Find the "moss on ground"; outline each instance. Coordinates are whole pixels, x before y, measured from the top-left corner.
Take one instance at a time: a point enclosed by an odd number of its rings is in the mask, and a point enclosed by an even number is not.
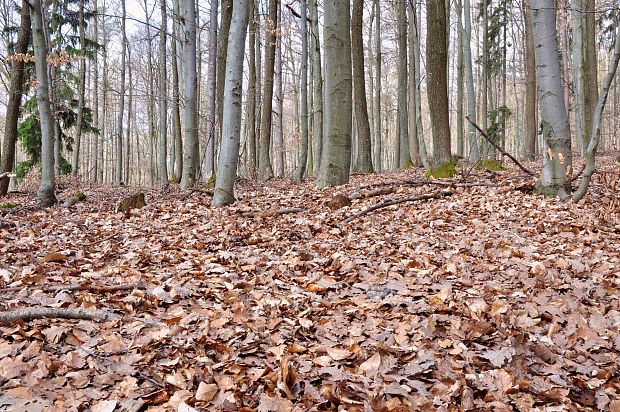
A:
[[[476,165],[476,169],[481,170],[493,171],[498,172],[507,170],[505,169],[499,161],[490,159],[485,159],[483,160],[479,160]]]
[[[0,209],[14,209],[19,207],[20,206],[19,204],[7,203],[4,203],[0,204]]]
[[[450,178],[455,176],[456,172],[456,167],[459,159],[453,159],[449,162],[436,167],[432,165],[425,173],[425,177],[430,178]]]

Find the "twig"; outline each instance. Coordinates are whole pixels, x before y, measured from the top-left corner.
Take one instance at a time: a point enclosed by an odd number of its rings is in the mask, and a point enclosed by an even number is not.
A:
[[[264,217],[280,215],[304,212],[306,210],[302,208],[284,208],[282,209],[278,209],[261,211],[243,212],[240,216],[247,217],[255,217],[259,216]]]
[[[348,197],[351,199],[360,199],[373,197],[382,195],[391,194],[396,192],[396,187],[386,187],[373,190],[362,190],[355,192]]]
[[[149,326],[156,327],[166,326],[165,323],[150,319],[137,317],[124,317],[109,311],[97,310],[88,310],[77,308],[59,308],[37,307],[30,307],[28,308],[21,308],[10,311],[0,312],[0,324],[6,324],[18,320],[26,321],[45,318],[66,319],[93,320],[93,321],[102,322],[119,319],[123,319],[142,322]]]
[[[478,182],[465,182],[450,180],[440,180],[418,179],[405,179],[403,180],[391,180],[383,182],[373,183],[361,186],[360,188],[365,188],[379,186],[397,185],[404,186],[413,186],[415,187],[427,185],[431,185],[447,187],[499,187],[500,185],[490,183]]]
[[[513,156],[507,152],[490,139],[486,132],[481,129],[478,125],[469,118],[469,116],[465,116],[468,122],[473,125],[486,140],[497,150],[501,153],[506,156],[514,162],[522,171],[531,176],[536,176],[533,172],[526,168]]]
[[[582,167],[579,171],[571,180],[571,182],[573,182],[579,179],[579,178],[583,173],[584,172],[586,167],[586,163],[584,163]]]
[[[378,209],[402,203],[409,202],[434,199],[450,196],[455,193],[451,191],[443,191],[436,193],[432,194],[428,194],[416,196],[411,196],[399,198],[387,199],[365,209],[339,222],[338,225],[346,224],[369,213]]]
[[[123,291],[137,289],[146,289],[146,284],[139,282],[135,283],[122,284],[110,285],[95,285],[88,283],[84,283],[65,285],[54,285],[43,288],[44,292],[73,291],[92,291],[102,293],[106,293],[118,291]]]

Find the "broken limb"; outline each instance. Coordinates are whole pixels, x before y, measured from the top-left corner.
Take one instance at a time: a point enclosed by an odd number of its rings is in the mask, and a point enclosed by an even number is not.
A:
[[[387,199],[365,209],[339,222],[338,225],[346,224],[356,219],[366,215],[376,210],[398,204],[409,202],[424,200],[436,199],[453,195],[455,193],[451,191],[444,191],[432,194],[428,194],[416,196],[410,196],[406,197],[398,198]]]
[[[6,324],[18,320],[26,321],[45,318],[64,319],[92,320],[99,322],[104,322],[119,319],[124,319],[142,322],[149,326],[158,327],[165,326],[165,323],[150,319],[134,317],[124,317],[108,311],[98,310],[87,310],[79,308],[59,308],[37,307],[31,307],[27,308],[20,308],[13,310],[4,312],[0,312],[0,324]]]
[[[534,176],[533,172],[526,168],[513,156],[507,152],[502,148],[490,139],[486,132],[481,129],[478,125],[469,118],[469,116],[465,116],[468,122],[472,124],[485,139],[497,150],[501,153],[506,156],[513,161],[517,167],[530,176]]]
[[[255,217],[260,216],[264,217],[296,213],[302,212],[306,209],[300,208],[284,208],[282,209],[278,209],[261,211],[243,212],[241,215],[244,217]]]

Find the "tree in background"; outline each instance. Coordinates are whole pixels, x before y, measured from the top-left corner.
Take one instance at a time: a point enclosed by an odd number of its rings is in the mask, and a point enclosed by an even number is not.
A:
[[[329,0],[324,2],[325,72],[325,132],[320,174],[317,183],[318,187],[324,187],[345,184],[349,181],[351,158],[352,102],[352,75],[350,17],[350,5],[348,0]]]

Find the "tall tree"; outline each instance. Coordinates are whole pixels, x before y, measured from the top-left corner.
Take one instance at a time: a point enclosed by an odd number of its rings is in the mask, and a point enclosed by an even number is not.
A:
[[[25,71],[24,73],[25,60],[19,57],[27,53],[31,35],[31,23],[29,7],[26,0],[22,0],[22,6],[20,20],[20,28],[14,52],[14,57],[11,62],[11,68],[9,92],[6,113],[2,153],[0,163],[0,174],[7,173],[12,170],[15,160],[16,143],[18,134],[17,129],[24,87]],[[0,196],[4,196],[7,194],[9,185],[9,177],[5,176],[4,178],[0,178]]]
[[[195,0],[185,0],[184,7],[185,14],[183,21],[186,35],[184,47],[185,99],[185,130],[184,153],[184,167],[182,175],[181,184],[182,189],[186,190],[192,187],[195,183],[197,170],[199,163],[198,121],[197,106],[197,87],[198,83],[197,76],[196,21]]]
[[[407,100],[408,96],[407,89],[408,76],[407,71],[407,57],[408,53],[407,44],[407,0],[398,0],[396,8],[398,14],[397,21],[398,57],[398,107],[397,111],[398,121],[398,138],[397,153],[398,167],[403,168],[412,164],[409,149],[408,110],[408,104]]]
[[[375,121],[374,140],[375,144],[374,151],[374,168],[377,172],[382,170],[382,136],[381,105],[382,83],[382,66],[381,29],[381,9],[379,0],[375,0],[374,6],[376,15],[375,18],[375,47],[374,51],[375,63],[375,73],[376,79],[375,83],[374,112]]]
[[[421,72],[421,54],[420,50],[421,46],[420,34],[421,20],[421,13],[418,12],[421,2],[414,0],[412,6],[412,12],[413,14],[412,23],[415,22],[414,39],[414,57],[413,68],[415,72],[415,107],[417,131],[416,130],[419,146],[420,161],[425,168],[429,167],[428,157],[427,154],[422,117],[422,109],[421,86],[422,79]]]
[[[318,174],[321,164],[323,133],[323,77],[319,29],[317,0],[310,0],[309,7],[311,24],[312,44],[313,51],[312,56],[312,82],[313,86],[312,107],[312,140],[313,166],[314,176]]]
[[[420,147],[418,135],[417,118],[416,107],[417,109],[417,86],[415,64],[416,66],[416,53],[415,49],[416,37],[416,26],[414,4],[413,2],[408,2],[408,15],[409,23],[407,27],[407,33],[408,37],[407,41],[409,66],[408,75],[408,86],[407,84],[409,98],[408,103],[408,129],[411,136],[410,140],[410,152],[413,165],[418,166],[421,164]]]
[[[565,107],[558,53],[558,44],[556,28],[556,13],[554,0],[537,0],[532,2],[532,27],[535,50],[536,72],[538,87],[538,95],[541,112],[542,129],[546,147],[544,151],[543,162],[543,168],[536,184],[536,192],[546,195],[566,199],[571,195],[571,179],[572,163],[570,127]]]
[[[317,183],[318,187],[334,186],[347,183],[349,179],[351,159],[352,105],[352,75],[350,25],[350,5],[349,0],[325,0],[324,5],[325,72],[325,129],[326,133],[320,173]]]
[[[122,15],[121,16],[121,61],[119,85],[119,99],[117,116],[116,137],[116,151],[115,180],[119,182],[123,181],[123,123],[125,108],[125,95],[126,87],[125,83],[126,69],[127,39],[126,32],[126,7],[125,2],[121,2]]]
[[[254,0],[250,0],[249,3],[249,40],[248,45],[249,49],[248,54],[249,59],[248,78],[249,83],[248,88],[246,106],[246,115],[247,119],[246,123],[247,135],[247,149],[248,171],[251,178],[256,176],[256,109],[256,92],[257,88],[256,57],[256,42],[257,32],[256,17],[256,9]]]
[[[427,39],[433,39],[433,47],[426,47],[427,69],[427,95],[431,122],[433,143],[433,169],[437,170],[451,161],[451,146],[449,116],[449,109],[447,85],[447,70],[446,9],[445,0],[428,0],[427,5]]]
[[[203,179],[209,179],[215,174],[215,153],[216,131],[216,98],[217,76],[217,61],[218,47],[217,43],[218,23],[218,0],[211,0],[209,19],[208,52],[208,59],[209,63],[208,67],[207,98],[207,136],[205,150],[205,158],[203,162],[204,166],[202,172]]]
[[[308,159],[308,46],[307,13],[307,5],[306,0],[301,0],[301,13],[300,23],[301,45],[302,58],[301,63],[300,98],[300,126],[301,138],[299,152],[299,161],[292,177],[293,182],[301,183],[302,179],[306,172],[306,166]]]
[[[464,62],[464,71],[466,87],[467,101],[467,112],[470,119],[475,123],[477,118],[476,111],[476,97],[474,88],[473,67],[472,63],[471,40],[471,11],[470,0],[463,0],[463,26],[464,32],[462,38],[462,46]],[[469,156],[472,162],[478,162],[480,155],[477,140],[477,136],[476,131],[473,125],[469,123],[468,132]]]
[[[277,13],[278,9],[277,4],[279,0],[269,0],[269,11],[268,20],[266,25],[267,31],[267,51],[265,61],[265,70],[263,94],[263,103],[261,117],[261,122],[259,148],[259,168],[258,175],[260,180],[266,180],[273,177],[273,170],[270,156],[272,129],[272,117],[274,82],[274,75],[277,28]]]
[[[163,183],[168,183],[168,175],[167,162],[168,158],[167,147],[167,100],[168,102],[167,90],[168,80],[166,56],[167,21],[166,0],[160,0],[160,7],[161,21],[159,37],[160,42],[159,45],[159,110],[159,151],[158,156],[159,178]]]
[[[246,34],[248,22],[248,0],[236,0],[234,5],[228,46],[223,111],[222,135],[220,153],[217,170],[217,174],[212,206],[218,207],[233,203],[235,199],[234,194],[234,184],[236,177],[240,145],[241,121],[244,55]]]
[[[85,25],[84,11],[85,7],[85,0],[80,0],[78,16],[79,22],[80,53],[78,83],[78,108],[77,119],[74,137],[73,158],[73,164],[72,175],[77,175],[79,170],[80,154],[82,132],[84,120],[85,88],[86,74],[86,48]]]
[[[283,63],[282,36],[278,35],[276,43],[276,49],[274,91],[274,95],[276,103],[274,114],[275,118],[274,125],[274,172],[277,177],[282,178],[285,172],[284,169],[285,164],[284,155],[284,126],[283,122],[284,108],[283,72]],[[278,27],[281,27],[282,21],[281,2],[278,2]]]
[[[96,50],[94,57],[93,66],[93,88],[92,92],[93,108],[93,126],[98,129],[100,128],[99,103],[99,54]],[[92,150],[92,180],[96,182],[98,181],[99,169],[101,166],[99,156],[98,156],[101,137],[100,131],[94,135],[92,141],[93,145]],[[99,16],[95,16],[93,23],[93,34],[95,42],[99,43]],[[94,10],[97,10],[97,0],[94,0],[93,5]]]
[[[213,143],[217,145],[221,136],[221,131],[223,112],[223,104],[225,77],[227,60],[227,50],[228,40],[231,22],[233,6],[233,0],[221,0],[220,4],[221,8],[220,24],[218,34],[218,44],[223,46],[217,48],[217,67],[216,80],[217,118],[216,123],[217,131],[215,135],[217,140]]]
[[[172,81],[172,132],[174,141],[172,147],[174,163],[174,172],[177,182],[181,180],[183,168],[183,143],[182,138],[180,108],[180,98],[179,69],[178,64],[179,58],[178,54],[179,34],[178,1],[173,0],[173,21],[172,23],[173,37],[171,41]],[[215,113],[211,123],[207,120],[208,125],[214,123]],[[215,64],[212,64],[214,71],[215,69]],[[215,4],[217,0],[213,0]]]
[[[38,202],[41,207],[49,207],[55,204],[57,201],[55,194],[54,149],[54,118],[51,110],[49,94],[48,67],[47,62],[48,50],[48,46],[44,30],[45,25],[43,15],[43,11],[40,0],[30,0],[29,4],[31,16],[33,44],[36,71],[37,85],[37,105],[38,105],[42,139],[41,154],[41,180],[37,194]]]
[[[524,0],[524,11],[523,9],[525,24],[524,36],[525,50],[525,67],[526,85],[525,108],[525,139],[523,147],[523,152],[525,160],[534,160],[536,149],[536,144],[538,124],[538,101],[536,97],[536,68],[534,44],[532,28],[532,17],[531,0]]]
[[[352,51],[353,83],[355,116],[357,127],[357,134],[358,140],[357,155],[354,165],[354,170],[360,173],[373,173],[373,169],[371,147],[371,137],[366,96],[365,78],[364,71],[364,56],[362,31],[363,11],[363,0],[353,0],[353,4],[351,22],[351,43]]]

